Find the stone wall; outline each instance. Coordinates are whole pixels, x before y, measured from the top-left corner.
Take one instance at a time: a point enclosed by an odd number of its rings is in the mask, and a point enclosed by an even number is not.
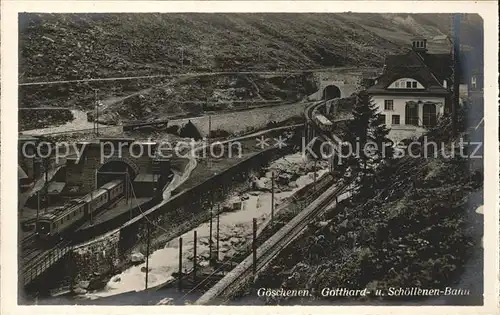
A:
[[[120,237],[120,230],[118,230],[99,239],[99,240],[90,242],[90,243],[81,245],[75,248],[72,253],[72,262],[77,271],[74,280],[76,284],[82,281],[89,281],[89,288],[98,287],[101,281],[106,274],[113,273],[119,265],[120,261],[119,257],[118,244]]]
[[[202,136],[207,136],[209,128],[209,121],[211,118],[211,129],[215,130],[219,129],[224,130],[230,133],[242,133],[249,130],[253,130],[265,127],[270,121],[280,122],[295,116],[303,115],[304,110],[307,105],[306,103],[297,103],[293,104],[282,105],[228,113],[214,115],[210,118],[206,116],[172,120],[169,122],[169,126],[176,125],[181,126],[185,124],[190,120],[197,128],[200,132]]]

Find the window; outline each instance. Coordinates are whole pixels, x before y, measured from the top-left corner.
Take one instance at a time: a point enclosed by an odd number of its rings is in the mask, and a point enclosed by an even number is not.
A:
[[[418,126],[419,121],[418,110],[418,105],[412,102],[410,102],[406,104],[405,113],[405,124],[408,125],[413,125]]]
[[[395,82],[395,87],[398,88],[399,88],[399,82]]]
[[[411,88],[412,86],[412,82],[410,81],[406,81],[406,88]]]
[[[471,79],[471,86],[474,90],[477,86],[477,80],[476,76],[472,76]]]
[[[384,100],[384,110],[393,111],[394,109],[393,104],[393,100]]]
[[[382,124],[386,124],[386,115],[380,114],[378,118],[379,118],[379,123]]]
[[[418,82],[414,81],[412,83],[412,88],[417,88],[417,83]]]
[[[392,115],[392,125],[399,125],[400,123],[400,115]]]
[[[427,103],[423,105],[423,125],[426,127],[432,127],[436,125],[437,121],[436,105],[431,103]]]

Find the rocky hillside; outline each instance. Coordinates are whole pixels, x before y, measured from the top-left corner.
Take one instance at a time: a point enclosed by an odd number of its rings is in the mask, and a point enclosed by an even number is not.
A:
[[[348,14],[22,14],[19,20],[20,44],[19,82],[46,81],[177,73],[181,72],[309,69],[344,66],[380,66],[387,54],[399,51],[407,46],[410,38],[415,35],[423,35],[429,38],[449,33],[450,16],[440,15]],[[227,99],[281,99],[286,100],[299,98],[304,91],[296,92],[296,86],[288,88],[254,78],[245,78],[239,92],[230,85],[241,78],[208,76],[209,83],[186,81],[180,83],[169,78],[30,86],[20,87],[20,106],[61,106],[75,108],[91,108],[94,95],[94,89],[98,89],[98,98],[106,100],[127,96],[134,92],[149,93],[148,87],[168,85],[185,85],[180,88],[176,87],[171,94],[156,91],[153,103],[165,95],[170,99],[179,99],[183,102],[195,101],[198,93],[187,86],[211,90],[202,92],[204,101],[208,97]],[[446,50],[448,42],[438,42],[429,45],[434,49]],[[152,106],[151,111],[162,112],[162,107]],[[265,95],[258,95],[263,87]]]

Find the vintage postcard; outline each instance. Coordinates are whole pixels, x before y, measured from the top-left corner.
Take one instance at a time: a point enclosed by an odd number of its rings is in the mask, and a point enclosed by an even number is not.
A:
[[[1,250],[2,314],[218,312],[212,306],[225,305],[228,312],[284,312],[283,308],[254,308],[258,306],[295,306],[286,313],[393,313],[414,313],[493,314],[498,310],[498,61],[498,8],[495,2],[183,2],[58,2],[9,1],[2,3],[2,104]],[[144,310],[126,306],[156,306]]]

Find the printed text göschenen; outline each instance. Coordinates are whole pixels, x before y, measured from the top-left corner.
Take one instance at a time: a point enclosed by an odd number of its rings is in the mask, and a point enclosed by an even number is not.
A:
[[[386,290],[378,290],[380,289],[368,290],[367,288],[361,289],[335,288],[324,288],[320,290],[308,289],[295,289],[273,288],[259,288],[256,294],[260,297],[307,297],[319,294],[321,297],[361,297],[370,295],[381,296],[437,296],[441,295],[454,296],[461,296],[470,295],[470,291],[466,289],[463,289],[447,287],[444,289],[436,289],[413,287],[399,288],[395,287],[391,287]]]

